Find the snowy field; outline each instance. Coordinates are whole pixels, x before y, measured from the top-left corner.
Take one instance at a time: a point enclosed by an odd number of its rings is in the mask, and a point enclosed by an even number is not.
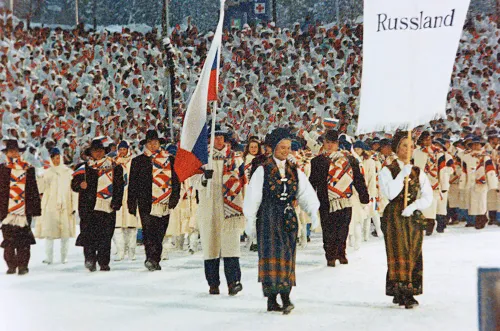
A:
[[[0,276],[0,330],[72,331],[83,330],[279,330],[452,330],[477,330],[477,267],[500,267],[500,228],[495,226],[479,231],[461,226],[447,229],[446,234],[436,234],[424,240],[424,295],[417,297],[421,305],[410,311],[393,305],[390,298],[383,295],[386,266],[383,239],[372,238],[357,251],[348,250],[349,264],[327,269],[322,250],[320,236],[314,234],[310,245],[304,250],[299,250],[297,258],[297,286],[292,292],[292,300],[297,308],[288,316],[266,312],[266,301],[257,282],[257,255],[246,251],[241,259],[244,291],[235,297],[229,297],[221,267],[221,296],[209,296],[204,274],[201,252],[192,256],[184,252],[171,252],[170,260],[162,262],[163,271],[150,273],[143,266],[144,248],[138,247],[138,261],[111,262],[112,271],[91,273],[84,269],[82,249],[72,246],[69,256],[69,264],[59,264],[58,244],[55,253],[56,264],[48,266],[41,263],[44,257],[44,245],[42,241],[33,247],[29,275],[21,277],[16,275],[6,276],[3,267]]]

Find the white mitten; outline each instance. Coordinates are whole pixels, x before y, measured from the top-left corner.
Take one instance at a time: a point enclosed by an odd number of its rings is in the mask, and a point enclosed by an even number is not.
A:
[[[245,231],[246,235],[250,238],[254,238],[256,234],[256,219],[247,219]]]
[[[406,177],[410,175],[411,173],[412,167],[414,167],[410,164],[406,165],[405,165],[402,170],[403,176]]]
[[[412,216],[416,209],[416,208],[415,204],[410,204],[410,205],[406,207],[403,211],[401,215],[404,217],[408,217]]]
[[[320,220],[317,213],[315,213],[310,217],[311,219],[311,230],[313,231],[317,229],[320,225]]]

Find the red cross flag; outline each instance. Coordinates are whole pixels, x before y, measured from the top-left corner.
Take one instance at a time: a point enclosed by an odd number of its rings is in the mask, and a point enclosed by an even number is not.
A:
[[[264,3],[255,3],[255,14],[265,14],[266,9],[265,5],[267,5]]]

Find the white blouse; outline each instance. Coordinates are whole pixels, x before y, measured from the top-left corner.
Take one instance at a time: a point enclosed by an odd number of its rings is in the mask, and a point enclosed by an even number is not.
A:
[[[408,167],[412,167],[412,165],[404,165],[404,163],[397,159],[399,165],[402,170],[394,179],[389,169],[385,167],[379,172],[379,182],[382,194],[388,199],[392,200],[396,198],[404,188],[404,177],[405,179],[403,168]],[[433,201],[433,191],[427,176],[423,171],[420,170],[419,179],[421,194],[420,198],[419,198],[412,203],[416,208],[415,209],[421,211],[430,207]]]
[[[253,175],[247,189],[244,201],[243,212],[248,221],[252,221],[256,219],[259,208],[262,201],[264,181],[264,168],[260,165]],[[317,214],[320,204],[316,193],[305,174],[301,170],[297,169],[299,184],[298,186],[297,199],[300,206],[309,216]],[[283,161],[274,159],[277,164],[281,174],[284,175],[285,165],[286,160]]]

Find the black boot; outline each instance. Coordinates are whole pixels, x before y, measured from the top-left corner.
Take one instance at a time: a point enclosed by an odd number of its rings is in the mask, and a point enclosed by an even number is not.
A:
[[[217,286],[211,286],[209,290],[209,294],[212,295],[219,295],[220,293],[219,287]]]
[[[15,274],[16,272],[16,268],[8,268],[7,272],[5,273],[8,275]]]
[[[407,299],[411,304],[412,302],[413,306],[418,306],[419,304],[419,302],[415,299],[413,295],[409,295],[408,299]]]
[[[95,272],[96,270],[96,262],[90,261],[86,261],[85,264],[85,268],[86,268],[91,272]]]
[[[281,298],[283,303],[283,314],[286,315],[290,314],[293,309],[295,308],[293,304],[290,300],[290,294],[288,293],[286,294],[281,294]]]
[[[339,256],[339,260],[340,264],[348,264],[348,260],[345,256],[341,256],[340,258]]]
[[[18,275],[24,275],[29,273],[29,269],[26,267],[19,267],[18,270]]]
[[[145,267],[150,271],[155,271],[157,270],[155,265],[156,264],[151,261],[147,260],[145,263]]]
[[[404,303],[403,294],[399,286],[397,287],[395,287],[394,291],[393,304],[397,304],[401,306],[402,306],[406,303]]]
[[[229,290],[229,294],[230,296],[234,296],[241,291],[242,291],[243,288],[241,283],[240,282],[236,282],[228,285]]]
[[[277,300],[277,296],[275,293],[274,295],[270,295],[268,298],[267,307],[267,311],[270,312],[282,312],[283,310],[283,308],[278,304]]]
[[[104,266],[100,266],[100,271],[109,271],[111,270],[109,266],[110,265],[102,265]]]
[[[259,251],[258,250],[258,248],[257,244],[251,244],[250,247],[250,251],[255,252]]]
[[[412,309],[415,305],[415,303],[419,303],[413,298],[413,292],[411,288],[405,288],[403,291],[403,298],[405,309]]]

